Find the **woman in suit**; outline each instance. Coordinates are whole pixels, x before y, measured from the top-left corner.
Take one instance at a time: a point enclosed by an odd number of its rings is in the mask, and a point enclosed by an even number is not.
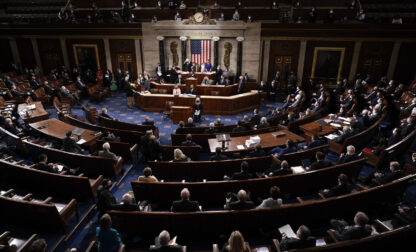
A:
[[[200,122],[202,113],[203,111],[203,105],[200,99],[201,98],[196,98],[195,103],[193,106],[193,110],[192,114],[193,116],[193,120],[196,122]]]
[[[96,228],[96,236],[98,239],[98,252],[116,252],[122,244],[121,238],[117,230],[116,230],[110,227],[112,226],[111,218],[108,214],[104,214],[100,219],[99,223],[99,227]]]

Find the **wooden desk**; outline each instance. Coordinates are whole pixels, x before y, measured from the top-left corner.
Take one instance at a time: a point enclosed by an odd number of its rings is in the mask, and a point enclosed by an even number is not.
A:
[[[44,108],[41,102],[40,101],[36,101],[34,102],[29,104],[25,103],[19,104],[17,109],[18,113],[23,120],[23,121],[27,123],[31,123],[40,121],[48,119],[49,115],[49,114]],[[31,105],[35,105],[35,106],[34,110],[27,107]]]
[[[237,83],[225,86],[219,85],[194,85],[194,89],[196,90],[196,95],[204,95],[208,96],[212,95],[212,91],[218,92],[217,96],[231,96],[237,94]],[[168,83],[164,84],[160,84],[155,82],[151,82],[151,89],[156,89],[160,92],[159,90],[166,90],[166,94],[172,94],[172,91],[176,84],[170,84]],[[254,82],[246,83],[244,92],[249,92],[252,90],[258,90],[258,84]],[[178,85],[181,90],[181,93],[184,93],[188,91],[189,87],[188,85]]]
[[[287,140],[290,139],[295,143],[304,141],[304,138],[291,132],[287,130],[281,130],[279,131],[249,136],[233,137],[231,139],[226,145],[228,148],[223,153],[242,152],[246,152],[254,149],[254,147],[248,149],[245,144],[246,140],[250,140],[250,137],[259,136],[260,138],[260,143],[263,149],[267,149],[272,148],[277,146],[281,146],[285,145]],[[221,143],[214,139],[208,139],[208,141],[211,153],[215,153],[216,147],[221,147]],[[285,133],[285,135],[277,137],[273,136],[277,133]],[[243,145],[245,149],[238,149],[236,145]]]
[[[329,134],[337,131],[338,130],[342,129],[343,125],[344,126],[350,125],[344,123],[334,122],[341,125],[341,127],[334,127],[329,124],[333,122],[331,119],[331,122],[323,126],[317,123],[317,121],[322,120],[330,120],[329,116],[320,119],[316,121],[301,125],[300,127],[298,128],[304,132],[306,140],[309,141],[312,137],[314,135],[321,136]],[[341,120],[337,116],[335,120]]]
[[[66,131],[74,131],[77,127],[63,122],[57,119],[54,118],[46,120],[29,124],[29,126],[43,134],[48,136],[62,141],[66,136]],[[93,131],[85,129],[80,138],[87,141],[80,146],[84,146],[89,147],[94,145],[97,139],[101,137],[102,133],[98,133],[97,135],[91,135],[95,132]]]
[[[171,106],[171,119],[173,124],[177,124],[181,121],[187,122],[187,119],[191,116],[192,112],[192,110],[190,106]]]
[[[196,88],[196,85],[201,85],[199,84],[203,82],[202,81],[206,76],[211,80],[215,80],[215,76],[216,76],[214,72],[206,73],[200,72],[196,72],[195,75],[196,75],[195,86]],[[187,72],[178,71],[178,74],[181,74],[184,79],[187,80],[191,73]],[[188,86],[188,83],[187,84]]]

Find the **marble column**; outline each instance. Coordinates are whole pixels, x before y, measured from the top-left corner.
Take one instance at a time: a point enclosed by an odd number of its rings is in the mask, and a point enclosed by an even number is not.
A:
[[[14,63],[19,67],[20,71],[24,70],[22,68],[20,57],[17,45],[16,40],[15,38],[9,38],[9,42],[11,50]]]
[[[356,41],[354,47],[353,57],[352,60],[350,71],[348,78],[348,80],[353,80],[356,74],[357,69],[358,65],[359,57],[362,44],[362,42],[360,41]]]
[[[182,65],[182,69],[184,69],[184,64],[185,60],[187,57],[187,38],[186,36],[182,36],[179,38],[181,41],[181,54],[182,60],[181,58]]]
[[[391,57],[390,60],[388,68],[387,77],[388,79],[392,79],[393,78],[397,63],[400,50],[401,45],[401,41],[396,41],[394,44]]]
[[[38,46],[37,39],[33,38],[31,38],[32,46],[34,54],[36,64],[39,68],[41,73],[43,74],[43,69],[41,60]]]
[[[164,37],[162,36],[157,36],[157,40],[159,41],[159,52],[160,66],[161,64],[162,71],[166,71],[165,62],[165,58],[164,41]]]
[[[270,46],[271,42],[270,40],[266,40],[264,41],[263,54],[263,66],[261,79],[260,81],[262,80],[266,82],[267,82],[269,68]]]
[[[140,39],[136,39],[134,40],[135,48],[136,66],[137,70],[137,74],[141,73],[143,72],[143,68],[141,58],[141,52],[140,47],[141,47],[140,43],[141,43]]]
[[[240,78],[238,77],[242,75],[242,65],[243,45],[244,37],[237,37],[238,44],[237,51],[237,69],[236,78]]]
[[[106,63],[107,69],[111,69],[109,70],[113,71],[111,57],[111,53],[110,48],[109,39],[103,39],[105,54]]]
[[[213,41],[214,41],[213,45],[214,53],[213,52],[214,58],[212,62],[211,61],[212,67],[212,69],[216,69],[219,63],[218,64],[219,60],[219,43],[220,37],[213,37]]]
[[[296,73],[298,81],[298,85],[302,85],[303,74],[304,70],[305,58],[307,41],[305,40],[301,40],[299,56],[298,62],[298,66],[297,73]]]
[[[63,57],[65,68],[67,68],[70,72],[71,67],[70,66],[68,55],[66,43],[66,40],[63,38],[61,38],[60,41],[61,49]]]

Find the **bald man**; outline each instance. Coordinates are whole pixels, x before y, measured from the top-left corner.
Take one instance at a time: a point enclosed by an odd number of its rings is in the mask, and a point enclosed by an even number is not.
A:
[[[237,195],[238,200],[234,202],[231,202],[231,198],[226,198],[226,202],[225,209],[228,210],[244,210],[251,209],[255,208],[254,204],[252,201],[248,201],[248,199],[247,192],[244,190],[240,190]]]
[[[169,244],[170,240],[170,235],[168,231],[164,230],[163,230],[155,240],[155,245],[154,247],[152,246],[149,251],[161,251],[178,252],[182,252],[182,246],[176,244]]]
[[[200,211],[199,204],[197,201],[190,201],[190,193],[188,189],[186,188],[184,188],[181,192],[180,197],[181,195],[181,200],[175,201],[173,202],[171,210],[173,212],[191,212]]]
[[[127,193],[122,196],[122,200],[120,204],[115,205],[113,208],[114,210],[127,211],[140,211],[140,207],[134,201],[133,196],[129,193]]]

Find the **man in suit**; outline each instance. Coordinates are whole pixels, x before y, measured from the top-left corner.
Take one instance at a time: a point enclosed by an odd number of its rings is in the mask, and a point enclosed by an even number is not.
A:
[[[188,94],[195,95],[196,94],[196,90],[195,90],[193,85],[190,85],[190,87],[186,93]]]
[[[115,162],[117,162],[119,158],[114,153],[110,151],[110,144],[107,142],[105,142],[102,147],[102,150],[98,151],[98,156],[109,158],[110,158]]]
[[[341,134],[332,140],[338,143],[343,143],[345,139],[346,139],[351,136],[352,136],[351,132],[351,128],[348,126],[344,126]]]
[[[60,90],[61,94],[64,98],[69,98],[73,99],[78,105],[82,104],[80,103],[80,99],[77,94],[73,94],[64,86],[62,86]]]
[[[400,169],[400,164],[396,161],[392,161],[391,163],[390,161],[389,171],[383,174],[384,173],[377,173],[379,172],[374,173],[374,176],[377,184],[385,184],[391,182],[400,178],[403,176],[402,172]]]
[[[113,209],[113,207],[117,204],[114,196],[110,190],[112,184],[111,180],[108,179],[104,179],[102,184],[98,189],[98,201],[97,206],[99,213],[99,218],[109,210]]]
[[[16,126],[13,122],[11,118],[6,118],[5,121],[5,130],[15,135],[19,134],[20,132],[21,134],[23,130],[20,128],[16,127]]]
[[[401,133],[400,129],[396,127],[395,129],[394,127],[392,134],[388,139],[388,146],[390,146],[395,144],[401,140]]]
[[[354,226],[350,226],[343,220],[337,220],[333,219],[329,222],[333,228],[332,230],[337,239],[341,241],[345,240],[358,239],[364,238],[370,236],[372,231],[371,226],[367,224],[369,220],[366,214],[362,212],[357,212],[354,218]]]
[[[30,81],[29,82],[30,85],[32,89],[36,90],[37,89],[42,86],[37,82],[36,78],[37,77],[33,75]]]
[[[246,128],[243,126],[241,121],[240,120],[237,122],[237,126],[234,128],[233,128],[232,132],[239,132],[246,131]]]
[[[243,76],[241,76],[240,75],[238,84],[237,89],[237,93],[239,94],[244,93],[244,89],[246,81],[245,80]]]
[[[237,201],[231,202],[231,198],[229,197],[226,198],[226,201],[225,210],[246,210],[255,208],[255,206],[253,202],[251,201],[247,201],[247,192],[244,190],[240,190],[237,195]]]
[[[266,117],[261,117],[260,122],[257,126],[257,129],[269,128],[270,126],[270,124],[268,122]]]
[[[252,173],[249,172],[249,167],[248,162],[244,161],[240,164],[241,170],[240,172],[234,172],[231,177],[231,178],[226,175],[224,177],[225,180],[243,180],[252,179],[253,177]]]
[[[108,111],[107,108],[102,108],[100,115],[100,116],[113,120],[115,120],[112,116],[108,115]]]
[[[179,122],[179,127],[176,129],[175,134],[188,134],[188,130],[185,127],[185,123],[182,121]]]
[[[161,147],[159,142],[153,134],[149,137],[149,140],[147,144],[147,152],[148,150],[147,160],[161,160],[162,152],[162,147]]]
[[[189,117],[188,119],[188,123],[184,125],[186,126],[184,127],[195,127],[195,123],[194,125],[192,117]]]
[[[278,82],[276,80],[272,80],[270,84],[268,86],[267,91],[268,99],[274,101],[275,101],[275,100],[277,89]]]
[[[218,132],[215,128],[215,125],[212,121],[209,125],[209,128],[204,130],[204,134],[214,134]]]
[[[183,251],[182,246],[176,244],[169,244],[170,242],[170,235],[168,231],[164,230],[163,230],[155,240],[155,247],[151,247],[149,251],[154,252],[181,252]]]
[[[122,211],[140,211],[140,209],[139,205],[135,204],[134,200],[131,194],[127,193],[126,193],[122,196],[122,200],[120,204],[117,204],[112,207],[112,209]]]
[[[145,117],[145,121],[141,124],[144,125],[153,126],[154,125],[154,121],[150,121],[152,120],[148,117]]]
[[[267,87],[264,83],[262,80],[258,86],[258,91],[261,92],[267,92]]]
[[[311,166],[306,170],[316,170],[324,168],[331,166],[331,163],[325,160],[324,161],[325,156],[323,152],[317,151],[315,155],[316,159],[316,161],[311,164]]]
[[[178,75],[178,77],[176,83],[177,84],[179,84],[184,85],[185,83],[185,81],[182,77],[182,75]]]
[[[199,203],[196,201],[190,201],[190,193],[188,189],[186,188],[185,188],[180,192],[181,200],[175,201],[173,203],[171,209],[172,212],[192,212],[201,211],[199,207]]]
[[[18,90],[17,89],[16,85],[14,85],[13,87],[12,85],[11,91],[10,91],[13,97],[26,97],[27,95],[27,94],[22,92]]]
[[[259,123],[261,119],[260,114],[259,116],[259,111],[258,109],[254,109],[253,113],[255,114],[253,116],[250,120],[250,122],[254,122],[255,124],[259,124]]]
[[[228,158],[228,157],[222,154],[221,147],[216,147],[215,153],[216,154],[210,157],[210,161],[216,161],[227,160]]]
[[[297,149],[294,143],[291,139],[288,139],[286,142],[286,147],[284,148],[276,147],[269,151],[268,154],[270,155],[274,155],[279,159],[282,155],[292,153],[297,151]]]
[[[414,121],[413,117],[409,116],[406,120],[406,121],[403,125],[403,127],[401,131],[401,137],[403,138],[405,137],[412,132],[415,128]]]
[[[184,63],[184,71],[187,72],[191,72],[192,64],[188,58],[187,58]]]
[[[355,152],[355,147],[352,145],[350,145],[346,147],[347,151],[346,153],[342,153],[339,158],[338,163],[339,164],[341,164],[353,161],[358,159],[358,155]]]
[[[221,76],[223,76],[223,70],[222,70],[220,65],[218,65],[216,71],[215,76],[216,74],[216,80],[219,85],[223,85],[221,84],[220,83]]]
[[[255,150],[251,152],[246,156],[248,157],[262,157],[266,155],[265,151],[262,148],[260,143],[259,143],[255,146]]]
[[[5,85],[6,83],[7,88],[11,89],[13,87],[11,86],[16,86],[16,83],[13,81],[12,81],[10,76],[6,76]]]
[[[181,144],[181,146],[197,146],[197,144],[193,141],[192,140],[192,136],[191,134],[187,134],[186,137],[186,141],[183,141]]]
[[[298,229],[296,233],[296,238],[290,238],[283,234],[282,239],[280,243],[280,250],[282,251],[286,251],[294,249],[298,249],[305,248],[314,247],[316,246],[316,242],[315,238],[311,236],[311,233],[308,227],[304,225],[301,225]]]
[[[324,145],[325,143],[325,141],[318,139],[320,138],[316,135],[312,135],[311,141],[307,143],[307,144],[302,147],[305,149],[309,149]]]
[[[324,189],[322,192],[325,197],[333,197],[342,195],[350,193],[352,189],[351,185],[348,182],[348,176],[345,174],[341,173],[338,177],[338,184],[335,186],[329,189]]]
[[[72,131],[67,131],[66,136],[63,140],[63,142],[62,147],[64,151],[76,153],[81,153],[82,151],[81,147],[77,144],[75,140],[71,137],[72,135]]]
[[[227,81],[223,75],[222,74],[219,80],[218,85],[221,85],[226,86],[227,85]]]
[[[284,160],[280,163],[280,167],[278,164],[273,164],[267,172],[269,177],[274,176],[279,176],[283,175],[292,174],[293,172],[289,165],[289,163],[285,160]]]
[[[39,156],[39,161],[34,167],[35,169],[44,171],[52,173],[59,173],[59,171],[56,165],[54,164],[48,164],[47,161],[47,155],[43,154],[42,154],[40,155]]]
[[[83,83],[82,82],[80,77],[77,77],[77,80],[75,84],[77,89],[80,90],[84,91],[82,92],[86,92],[88,91],[88,87]]]

